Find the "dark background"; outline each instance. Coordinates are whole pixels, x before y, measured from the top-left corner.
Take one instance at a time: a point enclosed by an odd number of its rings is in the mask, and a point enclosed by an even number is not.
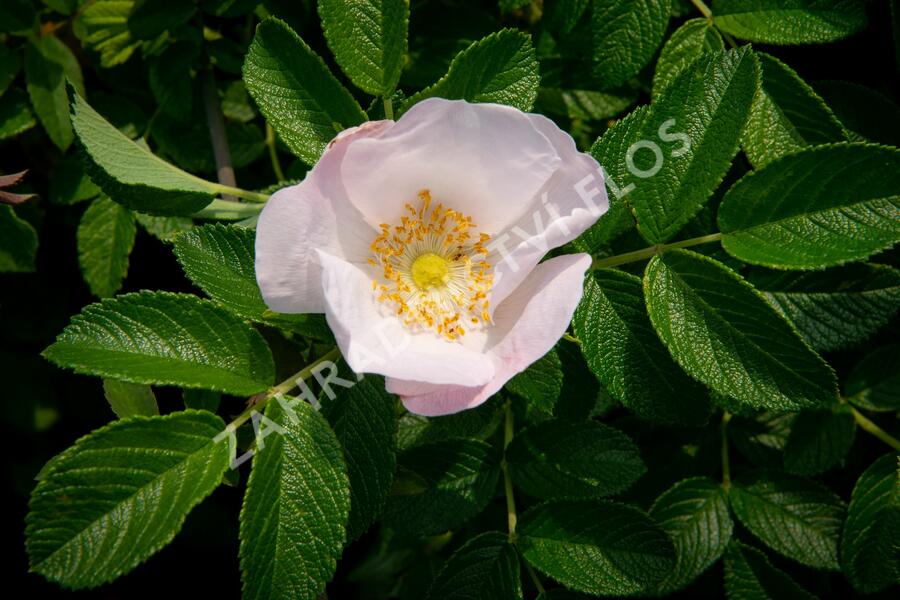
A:
[[[71,445],[78,438],[114,418],[103,396],[100,379],[66,373],[43,360],[39,354],[82,307],[94,301],[80,275],[74,234],[85,205],[57,206],[40,199],[26,206],[22,214],[36,225],[40,238],[36,274],[0,274],[0,373],[2,384],[0,428],[3,442],[2,477],[7,501],[2,526],[4,587],[14,597],[126,598],[203,596],[221,598],[239,598],[238,523],[243,487],[222,486],[189,515],[182,531],[171,544],[129,574],[97,590],[70,592],[27,572],[27,557],[24,550],[24,520],[35,475],[49,458]],[[887,1],[871,2],[869,29],[847,40],[823,46],[758,48],[774,54],[796,70],[808,82],[825,79],[853,81],[875,89],[897,102],[900,98],[900,88]],[[140,229],[122,292],[150,289],[193,291],[168,247]],[[17,138],[0,143],[0,164],[4,173],[30,169],[29,182],[37,193],[45,195],[58,154],[39,126]],[[378,543],[377,532],[371,532],[347,549],[328,597],[373,597],[371,588],[348,582],[346,576]],[[826,483],[847,500],[856,476],[886,448],[860,431],[855,444],[871,459],[826,476]],[[816,574],[804,568],[792,569],[802,585],[823,597],[848,597],[854,595],[841,575]],[[416,32],[436,28],[431,11],[467,11],[456,3],[414,2],[410,44],[414,50]],[[682,597],[716,597],[723,594],[721,561],[685,592]],[[323,56],[329,56],[315,18],[299,9],[291,20],[304,38]],[[272,177],[263,162],[238,174],[238,183],[245,187],[270,183]],[[115,72],[98,77],[98,70],[84,63],[87,90],[117,91],[105,82],[117,80]],[[163,388],[156,390],[162,413],[181,408],[180,392]],[[142,81],[141,57],[137,56],[115,70],[131,80]],[[485,13],[494,15],[496,23],[516,24],[515,17],[500,17],[494,2],[484,2],[474,26]],[[220,415],[238,414],[244,406],[241,399],[224,398]],[[646,458],[650,471],[668,468],[664,451]],[[652,438],[642,439],[639,428],[634,430],[640,448],[653,454]],[[466,13],[452,17],[457,26],[465,27]],[[238,37],[247,29],[244,22],[232,26]],[[434,565],[423,564],[410,567],[428,572]],[[777,565],[792,568],[782,558],[772,557]],[[629,418],[621,414],[621,427],[629,429]],[[735,456],[733,469],[740,469],[740,456]],[[672,19],[671,31],[684,20]],[[840,368],[841,356],[830,357]],[[640,103],[650,101],[645,93]]]

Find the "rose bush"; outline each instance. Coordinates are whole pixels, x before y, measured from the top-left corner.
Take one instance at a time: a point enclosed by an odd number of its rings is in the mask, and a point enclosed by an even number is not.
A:
[[[8,594],[48,598],[80,593],[113,597],[243,597],[249,599],[540,600],[604,597],[853,598],[873,594],[895,597],[898,580],[900,353],[900,125],[897,0],[296,0],[2,0],[0,9],[0,372],[5,382],[0,421],[8,451]]]

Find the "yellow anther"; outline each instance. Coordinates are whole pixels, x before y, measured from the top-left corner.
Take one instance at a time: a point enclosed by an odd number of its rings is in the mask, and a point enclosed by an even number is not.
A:
[[[433,331],[451,341],[456,341],[467,332],[460,323],[469,322],[473,327],[490,323],[487,298],[494,281],[484,244],[491,238],[488,234],[475,232],[472,218],[447,207],[441,202],[433,204],[429,189],[418,192],[419,206],[405,205],[406,213],[400,217],[400,225],[381,224],[380,233],[371,244],[372,257],[367,263],[381,269],[381,283],[372,285],[380,292],[379,301],[386,302],[408,327]]]

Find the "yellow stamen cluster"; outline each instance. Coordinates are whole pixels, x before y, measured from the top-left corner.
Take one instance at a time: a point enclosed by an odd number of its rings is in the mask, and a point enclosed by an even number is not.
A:
[[[387,303],[408,326],[418,330],[431,330],[451,341],[459,339],[469,329],[490,323],[488,294],[494,281],[491,266],[486,259],[489,251],[484,245],[491,237],[484,233],[474,235],[472,218],[440,204],[433,206],[430,191],[422,190],[418,195],[421,205],[417,208],[408,203],[399,225],[380,224],[381,232],[370,246],[375,257],[368,259],[371,265],[381,270],[381,280],[373,279],[373,287],[380,301]]]

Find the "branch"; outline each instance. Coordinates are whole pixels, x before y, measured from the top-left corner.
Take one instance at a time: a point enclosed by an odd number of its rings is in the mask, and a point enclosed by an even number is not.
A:
[[[203,93],[205,109],[213,150],[216,165],[218,182],[224,186],[233,188],[237,185],[231,161],[230,153],[223,116],[216,87],[213,71],[209,67],[203,80]],[[237,197],[225,194],[224,199],[232,201],[238,201]]]

